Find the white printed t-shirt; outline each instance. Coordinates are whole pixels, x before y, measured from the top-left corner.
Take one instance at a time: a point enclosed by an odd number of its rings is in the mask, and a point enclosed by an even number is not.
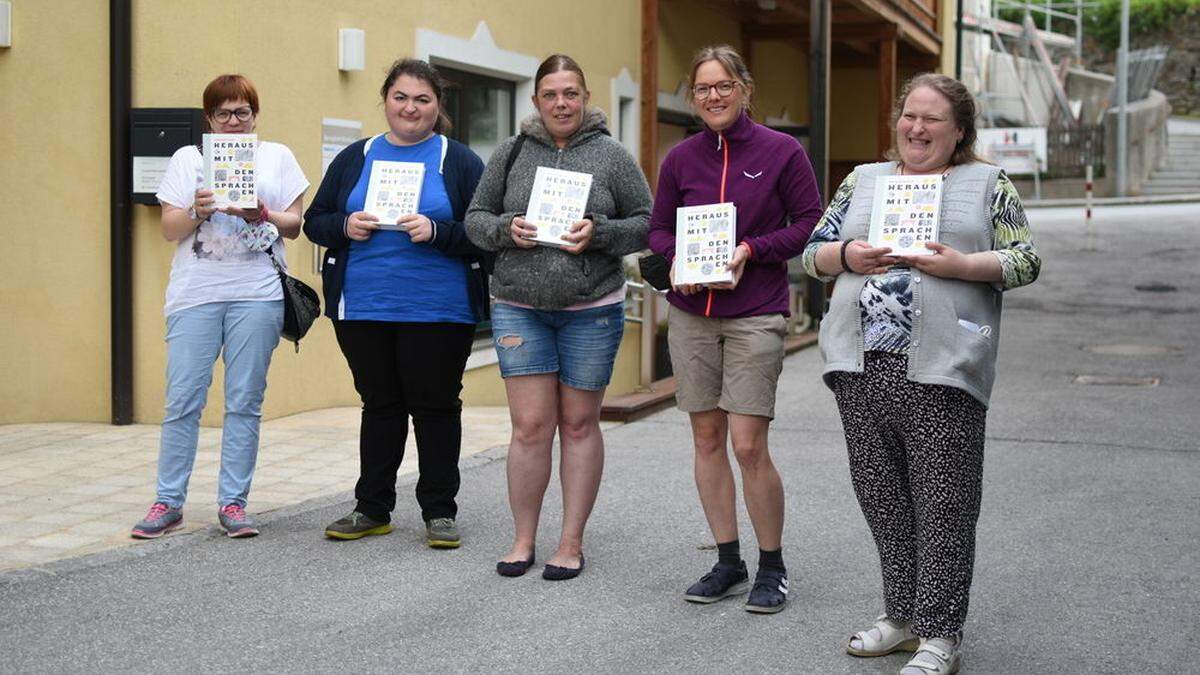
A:
[[[250,250],[238,237],[239,231],[246,226],[246,220],[215,211],[211,217],[178,244],[172,264],[164,311],[166,316],[180,310],[210,302],[282,300],[282,288],[277,274],[266,253]],[[261,141],[258,148],[256,171],[258,196],[270,211],[282,211],[307,190],[309,184],[291,151],[283,144]],[[196,189],[203,187],[203,159],[197,147],[190,144],[177,150],[171,158],[156,196],[160,202],[184,209],[192,208]],[[273,256],[286,268],[283,240],[281,236],[272,246]]]

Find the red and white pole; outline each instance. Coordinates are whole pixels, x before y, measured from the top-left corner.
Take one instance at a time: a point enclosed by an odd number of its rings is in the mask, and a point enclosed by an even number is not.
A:
[[[1085,229],[1087,245],[1087,250],[1094,250],[1095,246],[1094,241],[1094,233],[1092,223],[1093,178],[1093,166],[1089,163],[1085,168]]]

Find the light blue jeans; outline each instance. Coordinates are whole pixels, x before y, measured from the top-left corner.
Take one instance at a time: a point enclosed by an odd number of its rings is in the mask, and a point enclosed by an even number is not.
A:
[[[167,317],[167,339],[168,349],[166,403],[162,426],[157,478],[157,500],[175,508],[183,506],[196,454],[200,419],[211,383],[214,363],[222,350],[225,367],[224,417],[218,490],[218,507],[234,504],[245,506],[257,458],[261,409],[272,352],[279,342],[283,316],[282,301],[237,301],[208,303],[177,311]]]

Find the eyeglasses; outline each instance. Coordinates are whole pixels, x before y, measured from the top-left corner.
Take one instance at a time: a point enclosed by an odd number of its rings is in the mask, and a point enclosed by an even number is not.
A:
[[[245,122],[250,120],[254,113],[250,107],[243,107],[232,111],[227,109],[218,109],[212,113],[213,119],[220,123],[227,123],[232,117],[236,117],[237,121]]]
[[[696,100],[703,100],[708,98],[712,90],[716,91],[719,97],[723,98],[732,94],[738,82],[732,80],[720,81],[714,85],[709,85],[703,84],[693,87],[692,92]]]

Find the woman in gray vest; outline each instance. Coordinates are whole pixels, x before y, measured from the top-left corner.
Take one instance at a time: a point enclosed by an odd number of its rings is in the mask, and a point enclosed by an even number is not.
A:
[[[916,652],[900,674],[927,675],[957,672],[961,665],[962,625],[967,612],[980,503],[985,421],[999,339],[1002,291],[1034,282],[1041,266],[1017,192],[1003,172],[974,155],[976,106],[964,85],[944,75],[922,74],[907,82],[898,100],[892,161],[858,166],[837,191],[802,257],[807,273],[823,280],[836,280],[828,314],[819,329],[825,380],[834,393],[843,422],[854,489],[879,551],[884,585],[885,614],[850,639],[846,649],[854,656],[880,656],[901,650]],[[867,243],[875,202],[877,182],[903,190],[891,176],[908,176],[914,185],[940,175],[941,196],[927,255],[897,255],[892,247]],[[905,235],[921,240],[922,224],[898,228],[897,246],[912,245]]]

